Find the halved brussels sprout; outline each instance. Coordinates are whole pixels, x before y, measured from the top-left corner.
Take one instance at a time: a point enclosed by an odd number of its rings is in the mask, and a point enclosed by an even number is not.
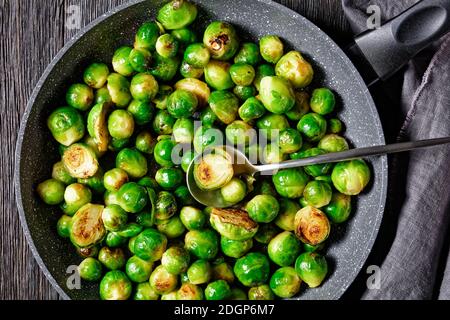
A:
[[[70,239],[73,244],[81,248],[85,248],[93,246],[103,240],[106,233],[102,220],[102,212],[105,206],[101,205],[88,203],[79,209],[72,218],[72,223],[70,233]]]
[[[107,83],[107,87],[112,100],[115,105],[120,108],[124,108],[128,105],[132,98],[131,94],[129,89],[130,85],[129,81],[125,77],[118,73],[112,73],[108,76]]]
[[[153,65],[154,66],[150,69],[150,73],[159,80],[166,82],[172,80],[175,76],[178,70],[180,64],[180,60],[178,57],[166,58],[163,57],[158,54],[155,54],[155,59]]]
[[[100,262],[96,259],[91,257],[87,257],[80,263],[77,269],[80,276],[83,280],[90,281],[97,281],[101,278],[102,272],[102,266]]]
[[[185,118],[179,118],[175,123],[173,127],[173,137],[176,143],[190,144],[193,142],[194,136],[194,123],[191,119]]]
[[[179,289],[176,294],[176,300],[203,300],[204,296],[202,288],[194,284],[190,283],[183,283]]]
[[[171,218],[177,211],[177,204],[175,199],[173,195],[169,192],[165,191],[162,191],[158,193],[158,194],[155,205],[155,218],[161,220],[165,220]]]
[[[207,217],[206,216],[200,209],[190,206],[186,206],[181,209],[180,214],[180,218],[184,226],[189,230],[197,230],[203,228],[206,222]]]
[[[243,86],[248,86],[252,84],[255,77],[255,71],[252,65],[243,63],[236,63],[231,66],[229,70],[232,80],[236,85]]]
[[[283,54],[284,47],[282,42],[278,36],[274,35],[266,35],[260,39],[259,43],[261,56],[266,61],[273,64],[277,63],[281,58]]]
[[[255,235],[258,230],[258,224],[250,218],[247,212],[243,210],[237,209],[225,209],[213,208],[210,217],[210,222],[212,227],[216,230],[223,236],[232,240],[238,240],[243,241],[251,238]]]
[[[279,200],[280,210],[278,215],[274,222],[278,227],[286,231],[294,231],[295,227],[294,226],[294,222],[296,213],[301,209],[299,205],[295,202],[291,200],[283,198]]]
[[[157,40],[161,32],[160,28],[156,22],[149,21],[142,24],[139,28],[136,34],[135,38],[134,47],[138,49],[141,48],[148,50],[155,50]]]
[[[233,177],[226,185],[222,186],[220,191],[223,198],[226,202],[231,204],[235,204],[243,200],[246,195],[247,187],[245,183],[241,180],[241,179]]]
[[[129,55],[129,61],[133,69],[137,72],[145,72],[149,70],[151,66],[152,59],[152,55],[150,51],[144,48],[135,48],[133,49],[132,49]]]
[[[257,252],[252,252],[239,259],[238,258],[234,266],[234,272],[239,281],[245,286],[252,287],[263,284],[268,280],[270,271],[270,264],[268,258],[264,254]]]
[[[176,144],[175,142],[170,139],[164,139],[157,142],[154,149],[154,158],[156,162],[160,165],[164,167],[172,167],[174,164],[172,160],[172,151]]]
[[[346,140],[342,137],[336,134],[327,134],[320,140],[317,147],[327,152],[337,152],[344,151],[349,149],[349,146]]]
[[[223,280],[218,280],[208,284],[205,290],[205,296],[206,300],[224,300],[228,298],[231,294],[231,290],[227,282]]]
[[[74,108],[79,110],[84,111],[88,110],[91,106],[94,100],[94,94],[92,88],[84,84],[77,83],[70,86],[66,94],[66,101],[68,105]]]
[[[177,287],[178,279],[176,275],[169,273],[161,264],[155,268],[150,277],[149,281],[151,286],[157,294],[166,294],[172,291]]]
[[[212,276],[212,269],[210,263],[206,260],[198,260],[194,262],[193,262],[189,268],[188,269],[187,274],[189,282],[196,285],[203,284],[209,282]]]
[[[190,45],[186,48],[186,49],[184,53],[184,60],[189,64],[196,68],[205,68],[208,63],[210,59],[210,53],[207,47],[202,43],[195,43]]]
[[[318,209],[310,206],[306,206],[297,212],[295,219],[295,233],[298,238],[303,242],[311,245],[315,245],[319,244],[323,242],[328,238],[330,231],[330,224],[328,219],[324,213]]]
[[[153,266],[153,262],[142,259],[135,255],[133,255],[127,260],[125,269],[126,273],[130,280],[134,282],[141,283],[149,280],[152,270]]]
[[[167,237],[167,238],[172,239],[178,238],[180,237],[184,234],[186,230],[179,217],[177,216],[172,216],[171,218],[164,220],[158,220],[157,223],[157,229]]]
[[[103,300],[127,300],[131,296],[132,290],[132,285],[130,281],[124,272],[118,270],[114,270],[106,273],[100,283],[100,298]]]
[[[179,80],[175,85],[175,89],[181,89],[192,92],[193,93],[197,96],[199,104],[199,106],[202,106],[206,105],[210,95],[210,90],[207,84],[204,82],[194,78],[187,78],[185,79]]]
[[[173,126],[176,121],[176,119],[171,116],[168,112],[167,110],[158,110],[153,120],[152,127],[156,134],[161,135],[168,135],[172,133],[173,131]]]
[[[69,146],[83,138],[85,132],[85,128],[81,114],[75,109],[71,107],[60,107],[51,113],[47,121],[47,125],[53,136],[56,141],[65,146]]]
[[[136,213],[140,211],[147,205],[148,201],[148,196],[145,188],[141,186],[134,182],[129,182],[122,185],[118,191],[118,200],[121,207],[127,212]]]
[[[122,46],[117,49],[114,54],[112,59],[112,63],[114,71],[122,75],[127,77],[132,75],[134,72],[134,70],[130,62],[129,57],[132,50],[132,48],[127,46]]]
[[[105,207],[102,213],[102,220],[105,227],[108,231],[118,231],[123,228],[126,224],[128,219],[128,216],[126,212],[118,205],[113,204]]]
[[[73,183],[66,187],[64,194],[64,203],[61,207],[65,214],[72,216],[79,208],[92,201],[92,194],[89,188],[79,183]]]
[[[261,59],[259,51],[259,48],[257,44],[250,42],[245,42],[247,43],[243,43],[240,49],[236,55],[234,59],[235,64],[236,63],[245,63],[250,65],[255,66],[259,63]]]
[[[116,167],[122,169],[127,173],[129,177],[134,178],[139,178],[144,177],[148,170],[146,158],[138,151],[133,149],[124,148],[117,154],[116,159]]]
[[[172,0],[159,9],[157,17],[158,21],[162,24],[165,29],[170,30],[183,28],[189,25],[196,19],[197,15],[197,9],[196,5],[192,3],[185,0]]]
[[[208,191],[216,190],[222,187],[228,183],[233,177],[234,173],[232,164],[232,160],[227,153],[211,153],[203,156],[199,164],[194,164],[194,169],[193,173],[195,182],[200,189]]]
[[[87,124],[87,129],[89,134],[94,140],[100,153],[107,151],[109,142],[109,139],[107,123],[107,114],[109,109],[109,105],[105,103],[97,104],[90,110],[88,115]]]
[[[308,113],[301,118],[297,125],[297,129],[311,142],[316,142],[323,138],[326,133],[327,127],[327,123],[325,119],[321,115],[314,113]]]
[[[268,223],[274,220],[278,214],[279,210],[279,206],[278,202],[276,198],[270,195],[257,195],[252,199],[248,202],[245,208],[249,215],[251,219],[259,223]]]
[[[330,203],[325,207],[323,209],[330,221],[334,223],[340,223],[345,222],[349,218],[351,211],[351,197],[347,195],[340,193],[333,193]]]
[[[167,104],[167,111],[174,117],[178,119],[181,118],[186,118],[191,117],[196,110],[198,105],[198,101],[197,96],[193,93],[189,91],[181,89],[177,89],[168,97]]]
[[[133,253],[143,260],[154,261],[160,260],[162,256],[166,249],[167,243],[167,239],[165,235],[152,228],[147,228],[138,235],[134,241],[133,248]]]
[[[298,275],[310,288],[314,288],[319,286],[323,281],[326,276],[328,271],[328,267],[327,262],[324,257],[317,253],[313,252],[305,252],[298,257],[295,263],[295,270]]]
[[[268,255],[273,262],[280,266],[289,266],[293,264],[298,255],[300,251],[300,243],[294,234],[288,231],[284,231],[276,236],[269,242],[268,249]]]
[[[130,88],[130,92],[133,98],[140,101],[150,102],[151,100],[155,98],[158,92],[159,88],[158,82],[156,80],[150,73],[139,73],[133,77],[131,81]]]
[[[136,289],[133,298],[135,300],[140,300],[138,301],[145,300],[157,300],[159,299],[159,295],[152,288],[149,282],[142,282],[144,283],[139,283],[136,285]]]
[[[222,253],[229,257],[235,258],[239,258],[246,254],[253,246],[253,242],[252,238],[250,238],[246,240],[232,240],[224,236],[221,236],[221,242],[220,242]]]
[[[206,83],[211,87],[217,90],[226,90],[231,88],[235,85],[230,75],[229,70],[231,65],[227,62],[224,61],[212,60],[212,58],[204,69],[204,74]]]
[[[99,252],[98,256],[98,260],[108,269],[111,270],[115,270],[120,269],[125,266],[125,255],[122,249],[120,248],[114,248],[102,247]]]
[[[182,183],[183,179],[183,173],[181,169],[177,168],[162,168],[158,169],[155,175],[155,179],[160,186],[164,189],[170,190],[174,189],[180,185]]]
[[[58,220],[56,228],[57,230],[58,235],[63,238],[69,238],[70,236],[71,218],[70,216],[66,215],[62,215]]]
[[[302,117],[310,111],[309,99],[310,101],[309,94],[306,92],[302,91],[300,92],[294,92],[296,102],[293,108],[287,112],[286,111],[286,116],[291,120],[295,121],[299,121]]]
[[[271,289],[270,289],[269,285],[265,284],[264,285],[260,285],[249,289],[248,294],[249,300],[272,300],[274,299],[274,295]]]
[[[248,85],[250,86],[236,86],[233,88],[233,92],[241,101],[245,101],[250,98],[253,97],[255,97],[257,94],[256,88],[252,85]]]
[[[326,182],[318,180],[310,181],[306,186],[303,193],[303,197],[308,204],[314,207],[319,208],[328,205],[331,200],[332,194],[332,190],[330,185]]]
[[[299,292],[301,284],[301,280],[297,274],[295,269],[291,267],[286,266],[281,268],[280,268],[274,272],[270,280],[270,287],[273,292],[279,297],[284,298],[291,298]]]
[[[290,51],[281,58],[276,65],[275,70],[277,75],[289,80],[294,88],[303,88],[307,86],[313,81],[314,71],[310,63],[304,59],[304,58],[299,52],[295,51]]]
[[[93,150],[86,145],[81,143],[76,143],[71,145],[65,150],[63,155],[62,160],[66,169],[72,177],[79,178],[86,178],[94,176],[99,168],[97,158]]]
[[[342,132],[344,128],[343,122],[338,119],[334,118],[328,120],[328,126],[327,124],[328,131],[329,133],[338,134]]]
[[[232,58],[236,53],[239,48],[239,43],[237,34],[235,28],[230,24],[226,22],[220,21],[214,21],[208,25],[204,33],[203,41],[204,45],[208,48],[211,53],[211,57],[218,60],[228,60]]]
[[[259,91],[260,89],[260,83],[263,78],[267,76],[275,76],[275,70],[273,65],[267,64],[262,64],[257,67],[256,72],[255,78],[253,83],[257,90]]]
[[[334,168],[331,176],[333,184],[338,191],[344,194],[349,195],[356,195],[362,192],[369,182],[371,177],[371,172],[368,166],[364,160],[360,159],[348,161],[338,163]]]
[[[123,184],[127,182],[128,182],[128,177],[127,173],[123,169],[117,168],[113,168],[105,173],[103,179],[103,183],[106,189],[110,191],[118,191]]]
[[[178,41],[173,35],[169,34],[164,34],[159,37],[158,38],[156,44],[156,52],[161,56],[165,58],[170,58],[175,57],[178,51],[179,47],[179,43]]]
[[[41,183],[37,186],[36,190],[42,200],[47,204],[51,205],[55,205],[61,203],[64,199],[65,187],[63,183],[57,180],[53,179],[48,179]]]
[[[309,179],[307,175],[304,172],[302,168],[294,168],[290,169],[286,169],[278,171],[274,176],[273,174],[272,180],[277,192],[283,197],[293,199],[300,197],[303,193],[303,191]]]
[[[293,108],[296,102],[294,92],[290,84],[283,78],[277,76],[263,77],[260,82],[260,98],[266,109],[273,113],[278,114],[282,114],[287,112]]]
[[[202,230],[192,230],[187,233],[184,240],[185,244],[185,248],[192,254],[198,258],[205,260],[211,260],[217,255],[219,247],[219,240],[217,234],[213,230],[209,229]]]
[[[177,275],[187,271],[190,263],[190,256],[188,252],[184,248],[176,246],[174,246],[167,249],[164,253],[161,260],[161,265],[170,273]]]
[[[101,88],[106,84],[107,78],[109,74],[109,69],[107,65],[103,63],[91,63],[85,70],[83,76],[84,82],[91,87],[96,89],[100,89]]]
[[[246,100],[238,110],[239,115],[242,120],[246,122],[262,117],[266,111],[265,107],[264,106],[258,99],[254,97],[251,97]]]

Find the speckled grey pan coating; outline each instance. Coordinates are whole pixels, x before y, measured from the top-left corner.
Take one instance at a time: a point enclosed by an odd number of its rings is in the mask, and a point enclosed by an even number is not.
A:
[[[72,246],[58,237],[55,230],[55,225],[60,213],[58,209],[42,204],[33,191],[36,183],[50,176],[52,164],[58,160],[58,153],[46,126],[46,119],[52,109],[64,104],[64,93],[71,82],[80,81],[82,70],[92,60],[110,61],[115,48],[124,44],[132,44],[134,33],[142,22],[153,17],[161,1],[136,1],[120,7],[100,17],[85,28],[61,50],[45,71],[34,90],[22,120],[16,151],[15,188],[20,217],[24,231],[35,258],[46,276],[64,299],[94,299],[98,297],[96,285],[82,284],[82,290],[69,290],[66,285],[67,267],[81,262]],[[282,6],[267,0],[254,1],[226,0],[221,1],[199,0],[200,12],[196,28],[200,28],[212,19],[230,21],[252,40],[269,33],[279,35],[290,47],[301,51],[314,63],[316,72],[315,85],[327,85],[339,94],[340,115],[347,127],[346,134],[354,147],[384,144],[384,136],[378,115],[372,99],[359,74],[345,55],[330,38],[305,18]],[[355,214],[347,224],[333,228],[330,248],[326,251],[330,265],[330,273],[324,284],[317,289],[301,290],[300,299],[338,299],[353,281],[367,258],[377,234],[384,210],[387,181],[387,157],[371,159],[374,176],[369,190],[359,197],[354,209]]]

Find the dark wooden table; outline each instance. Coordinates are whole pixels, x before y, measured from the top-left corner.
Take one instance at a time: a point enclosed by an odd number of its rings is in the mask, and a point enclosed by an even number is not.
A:
[[[1,66],[0,99],[1,106],[0,119],[0,174],[1,180],[0,225],[0,299],[59,299],[58,295],[43,275],[33,257],[22,232],[16,207],[13,187],[14,157],[16,138],[21,118],[32,91],[42,73],[51,60],[70,38],[80,30],[71,28],[70,13],[70,5],[76,5],[80,10],[82,27],[109,10],[128,1],[121,0],[0,0],[0,19],[2,40],[0,46],[0,62]],[[348,26],[342,12],[340,0],[276,0],[284,5],[293,9],[313,21],[339,43],[343,44],[349,39]]]

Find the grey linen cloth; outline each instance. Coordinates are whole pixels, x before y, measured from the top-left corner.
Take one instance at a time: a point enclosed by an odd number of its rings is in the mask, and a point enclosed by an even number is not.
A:
[[[362,299],[450,299],[450,254],[449,250],[450,158],[450,146],[443,146],[430,149],[415,151],[408,154],[396,155],[391,158],[390,185],[385,215],[375,247],[384,246],[384,253],[376,255],[372,254],[367,263],[380,266],[381,285],[379,289],[366,289],[362,294]],[[431,48],[418,55],[408,66],[399,78],[402,83],[402,94],[397,105],[392,105],[392,112],[403,113],[404,122],[396,140],[414,140],[450,136],[450,34],[448,34]],[[366,10],[369,5],[377,5],[381,8],[382,21],[393,17],[418,1],[375,0],[371,1],[342,0],[345,13],[355,34],[366,29],[367,14]],[[369,277],[362,273],[360,277]],[[392,235],[389,240],[388,234]]]

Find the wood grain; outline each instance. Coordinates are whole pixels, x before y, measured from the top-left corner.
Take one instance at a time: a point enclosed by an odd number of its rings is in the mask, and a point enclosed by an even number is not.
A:
[[[15,0],[0,0],[0,19],[2,39],[0,50],[1,81],[0,86],[0,141],[0,188],[1,192],[0,213],[0,299],[59,299],[58,295],[43,275],[33,257],[27,244],[20,225],[13,188],[14,156],[15,144],[21,118],[31,93],[41,74],[52,59],[70,38],[80,30],[69,28],[70,24],[68,8],[72,5],[79,6],[81,14],[81,28],[97,17],[117,6],[126,2],[125,0],[29,0],[25,1]],[[343,15],[340,0],[277,0],[282,4],[293,9],[313,21],[337,41],[342,43],[349,39],[348,33],[349,27]]]

